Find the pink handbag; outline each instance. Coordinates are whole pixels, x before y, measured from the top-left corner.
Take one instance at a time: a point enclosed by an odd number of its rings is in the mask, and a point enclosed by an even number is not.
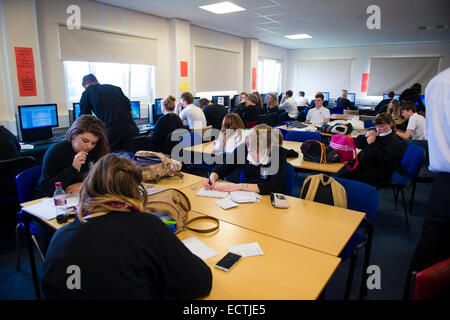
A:
[[[351,137],[344,135],[333,135],[331,138],[330,147],[334,149],[334,150],[338,152],[341,158],[341,162],[345,165],[348,171],[354,171],[358,165],[357,154],[353,139]],[[347,165],[344,161],[352,161],[355,160],[355,164],[352,168]]]

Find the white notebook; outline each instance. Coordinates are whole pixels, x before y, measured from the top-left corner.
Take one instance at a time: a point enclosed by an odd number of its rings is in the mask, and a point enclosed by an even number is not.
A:
[[[196,237],[192,237],[182,241],[185,246],[194,254],[201,258],[202,260],[206,260],[212,257],[217,255],[218,253],[207,245],[197,238]]]
[[[228,192],[223,192],[214,190],[208,190],[203,187],[197,192],[197,196],[201,196],[217,198],[225,198],[228,194]],[[228,185],[231,183],[216,182],[215,187],[215,188],[224,185]]]
[[[234,202],[241,203],[256,202],[258,198],[256,193],[255,192],[241,191],[231,191],[230,194],[231,198]]]

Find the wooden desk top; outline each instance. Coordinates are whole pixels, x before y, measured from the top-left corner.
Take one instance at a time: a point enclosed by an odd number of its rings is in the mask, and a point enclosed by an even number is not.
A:
[[[331,119],[334,120],[350,120],[354,119],[359,120],[360,115],[346,114],[331,114]]]
[[[205,261],[211,269],[213,276],[213,285],[211,293],[204,299],[213,300],[254,300],[277,299],[317,299],[323,289],[335,271],[340,262],[339,258],[258,233],[220,220],[220,226],[217,232],[210,234],[201,234],[186,230],[177,235],[182,240],[192,237],[196,237],[219,253]],[[246,243],[258,242],[264,254],[260,256],[244,257],[228,272],[218,270],[214,266],[228,251],[227,247],[231,245],[248,244]],[[199,215],[191,211],[190,217]],[[201,223],[209,224],[209,222],[199,222],[199,227]]]
[[[179,189],[190,186],[193,184],[203,181],[204,178],[202,177],[186,173],[183,173],[183,178],[175,177],[177,176],[163,179],[156,184],[152,184],[156,187],[161,188],[174,188]],[[38,219],[50,226],[52,228],[56,230],[60,228],[66,224],[59,224],[56,220],[56,218],[48,220],[41,219],[37,217],[35,218]],[[43,198],[35,200],[20,204],[22,208],[31,205],[35,204],[43,200]],[[151,184],[144,183],[144,185],[149,185]]]
[[[197,183],[195,191],[189,187],[181,189],[191,200],[192,210],[215,217],[223,221],[282,240],[323,252],[337,257],[359,225],[365,215],[364,213],[327,205],[292,197],[288,197],[290,209],[279,209],[273,208],[270,202],[270,196],[263,196],[263,199],[256,203],[242,203],[237,207],[225,210],[215,204],[216,198],[200,197],[195,194],[202,188],[202,183]]]

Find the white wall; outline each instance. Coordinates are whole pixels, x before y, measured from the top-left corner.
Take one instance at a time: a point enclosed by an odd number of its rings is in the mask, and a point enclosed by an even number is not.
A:
[[[288,50],[288,87],[296,92],[302,89],[298,85],[297,70],[298,60],[340,59],[353,59],[351,73],[351,83],[350,88],[341,88],[356,93],[357,102],[363,104],[375,104],[379,102],[379,97],[368,97],[365,93],[361,93],[361,82],[363,73],[370,73],[370,58],[379,57],[404,57],[427,56],[442,56],[439,71],[450,67],[450,42],[444,43],[420,44],[394,45],[371,46],[357,47],[340,47],[334,48],[312,49]],[[313,93],[307,92],[307,97],[312,98]]]

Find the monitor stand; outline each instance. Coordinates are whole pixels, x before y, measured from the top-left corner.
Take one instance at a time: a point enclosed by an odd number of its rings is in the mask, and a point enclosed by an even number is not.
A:
[[[50,127],[42,127],[44,128],[25,129],[21,129],[22,137],[22,141],[25,142],[30,142],[49,139],[53,137],[52,128]]]

